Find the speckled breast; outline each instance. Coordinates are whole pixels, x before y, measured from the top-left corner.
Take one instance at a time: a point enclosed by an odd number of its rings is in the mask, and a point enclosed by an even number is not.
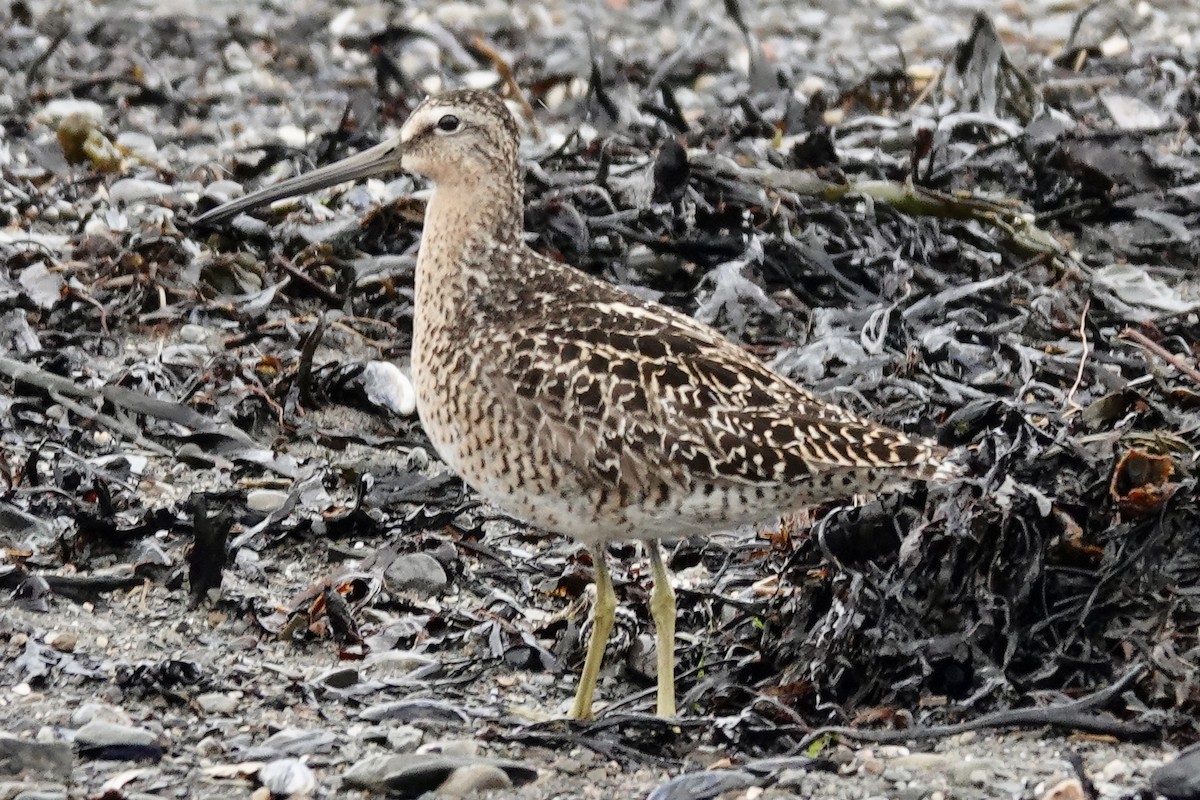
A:
[[[536,433],[515,416],[507,413],[498,398],[478,381],[478,371],[471,369],[473,356],[460,347],[456,352],[438,352],[436,329],[426,342],[419,336],[414,338],[413,375],[420,419],[439,457],[475,491],[514,517],[544,529],[587,539],[634,535],[617,519],[608,516],[602,521],[590,493],[581,487],[575,477],[549,463],[537,461],[533,448]]]

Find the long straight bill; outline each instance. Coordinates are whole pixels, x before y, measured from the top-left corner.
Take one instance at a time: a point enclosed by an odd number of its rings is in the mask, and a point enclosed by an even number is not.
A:
[[[227,220],[248,209],[277,200],[306,193],[338,184],[388,172],[397,171],[400,167],[401,144],[396,137],[374,147],[319,169],[289,179],[225,203],[207,212],[194,220],[193,225],[200,226],[211,225]]]

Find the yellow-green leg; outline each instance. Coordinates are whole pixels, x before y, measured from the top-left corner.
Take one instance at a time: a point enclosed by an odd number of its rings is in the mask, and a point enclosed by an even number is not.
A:
[[[589,547],[593,559],[596,596],[592,628],[583,669],[570,717],[576,719],[590,719],[593,697],[606,646],[615,618],[616,598],[607,565],[604,544]]]
[[[677,717],[674,686],[674,648],[676,613],[675,594],[657,542],[653,540],[646,542],[653,570],[653,587],[650,604],[651,615],[656,628],[657,674],[657,716],[665,718]]]

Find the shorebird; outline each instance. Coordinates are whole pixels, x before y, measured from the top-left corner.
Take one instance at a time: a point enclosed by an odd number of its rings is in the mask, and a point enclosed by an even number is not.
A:
[[[518,126],[501,99],[491,92],[459,90],[429,97],[415,108],[395,138],[338,162],[224,204],[194,220],[197,225],[215,223],[262,203],[381,173],[403,170],[432,180],[416,269],[412,368],[420,419],[439,457],[477,491],[509,514],[541,529],[575,537],[590,549],[596,592],[594,623],[570,716],[587,719],[617,603],[606,560],[606,543],[616,539],[642,540],[654,572],[650,608],[657,640],[657,714],[676,717],[674,678],[675,597],[657,539],[738,527],[818,502],[887,490],[897,481],[947,479],[955,473],[945,451],[930,441],[893,430],[819,399],[702,323],[539,254],[525,244]]]

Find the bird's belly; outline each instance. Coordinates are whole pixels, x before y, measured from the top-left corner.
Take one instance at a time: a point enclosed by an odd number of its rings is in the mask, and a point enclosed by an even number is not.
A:
[[[464,415],[455,412],[452,402],[440,397],[423,399],[418,391],[418,411],[426,432],[439,457],[476,492],[511,516],[539,528],[572,536],[587,541],[606,539],[634,538],[636,534],[618,515],[603,512],[597,506],[594,495],[558,465],[541,461],[526,447],[532,436],[515,424],[501,425],[501,420],[490,414]]]
[[[536,438],[518,423],[487,412],[465,415],[454,410],[455,403],[465,398],[422,398],[418,391],[418,406],[422,423],[439,457],[476,492],[514,518],[543,529],[567,535],[585,542],[658,539],[733,528],[755,522],[764,521],[826,497],[815,498],[809,488],[800,486],[763,488],[697,485],[673,490],[664,497],[618,502],[616,490],[587,482],[585,478],[564,464],[541,458],[528,444]]]

